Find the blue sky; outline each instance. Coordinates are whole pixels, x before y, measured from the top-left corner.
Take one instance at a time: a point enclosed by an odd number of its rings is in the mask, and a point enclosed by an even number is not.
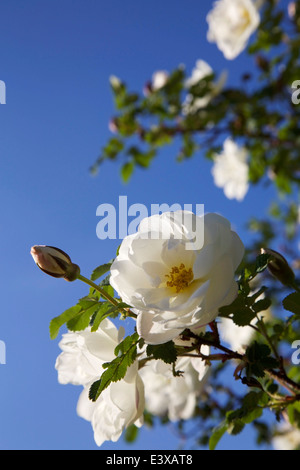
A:
[[[184,2],[177,0],[143,2],[135,0],[26,0],[0,0],[1,11],[0,22],[0,79],[6,82],[7,104],[0,106],[0,123],[1,279],[2,307],[0,317],[0,339],[6,343],[7,363],[0,366],[0,449],[96,449],[90,424],[77,417],[75,410],[80,387],[58,385],[54,364],[59,351],[58,340],[50,341],[48,327],[51,319],[72,305],[88,291],[80,282],[69,283],[46,276],[36,268],[30,255],[30,247],[35,244],[46,244],[60,247],[71,255],[73,261],[81,266],[82,273],[88,276],[96,266],[106,262],[114,256],[119,240],[100,241],[96,235],[96,208],[103,203],[118,204],[119,195],[127,195],[129,204],[137,202],[149,206],[154,203],[204,204],[206,212],[219,212],[229,219],[242,238],[247,236],[243,226],[250,215],[263,216],[273,195],[271,191],[259,187],[251,189],[243,203],[227,200],[221,189],[214,187],[210,172],[211,164],[199,158],[177,165],[173,148],[165,149],[149,170],[136,172],[128,186],[120,181],[118,164],[106,163],[95,178],[90,176],[89,170],[109,136],[108,122],[114,111],[108,78],[112,73],[124,79],[132,90],[140,90],[156,69],[172,70],[182,62],[190,72],[198,58],[205,60],[217,71],[228,70],[230,83],[238,84],[241,73],[253,69],[252,59],[242,53],[235,61],[227,62],[216,47],[206,41],[207,26],[205,18],[212,5],[210,0]],[[160,429],[153,431],[143,429],[138,440],[130,449],[173,449],[179,444],[177,437]],[[225,437],[219,448],[255,448],[252,434],[247,431],[235,438]],[[116,444],[105,443],[101,449],[127,449],[121,438]]]

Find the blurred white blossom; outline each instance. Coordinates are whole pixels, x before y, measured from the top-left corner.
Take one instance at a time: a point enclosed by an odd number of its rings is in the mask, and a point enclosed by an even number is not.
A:
[[[164,87],[167,83],[169,79],[169,74],[167,71],[163,70],[159,70],[155,72],[154,72],[150,81],[147,81],[147,82],[144,87],[143,90],[144,95],[147,97],[153,93],[158,91]]]
[[[219,80],[213,83],[210,92],[204,96],[200,97],[194,97],[192,93],[188,93],[183,104],[183,113],[184,115],[192,113],[207,106],[212,99],[220,93],[224,86],[227,78],[227,73],[223,72],[220,77]],[[192,71],[191,77],[188,78],[185,82],[185,87],[188,89],[198,84],[200,81],[214,73],[213,70],[208,63],[202,60],[198,60],[195,67]]]
[[[166,84],[169,78],[169,74],[168,72],[163,70],[159,70],[159,71],[154,72],[152,76],[152,88],[155,92],[156,91],[164,87]]]
[[[273,437],[272,442],[274,449],[280,451],[284,451],[299,450],[300,446],[300,430],[291,426],[289,423],[285,422],[279,426],[278,430],[278,434]]]
[[[250,343],[256,331],[248,325],[246,326],[239,326],[234,323],[232,319],[228,318],[220,318],[218,323],[220,335],[221,339],[226,342],[230,346],[231,350],[241,353],[244,353],[247,347]],[[256,318],[252,323],[253,325],[256,321]]]
[[[243,200],[248,190],[249,186],[248,181],[249,169],[247,161],[248,153],[244,147],[239,146],[228,137],[224,143],[222,154],[215,155],[212,171],[214,182],[217,187],[223,188],[226,197],[230,199],[236,199],[239,201]]]
[[[225,57],[230,60],[236,58],[245,48],[251,35],[258,27],[260,19],[259,13],[257,7],[252,0],[219,0],[214,3],[214,6],[207,16],[207,20],[209,28],[207,36],[208,41],[216,43],[218,48],[222,51]]]
[[[145,408],[151,413],[156,416],[167,416],[172,421],[177,421],[181,419],[187,420],[193,416],[198,398],[205,384],[205,380],[208,374],[209,368],[202,359],[198,358],[181,357],[177,360],[175,368],[183,373],[181,377],[174,377],[172,370],[172,366],[161,361],[162,360],[151,361],[139,371],[143,380],[145,389]],[[206,355],[210,354],[208,346],[202,346],[201,352]]]

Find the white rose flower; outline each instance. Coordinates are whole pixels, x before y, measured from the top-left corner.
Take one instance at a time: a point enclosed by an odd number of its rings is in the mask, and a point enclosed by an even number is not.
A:
[[[190,92],[187,96],[183,104],[183,114],[185,115],[196,112],[198,110],[206,107],[213,98],[220,93],[223,88],[227,78],[227,73],[223,72],[217,82],[212,84],[212,88],[210,92],[206,96],[200,97],[194,97]],[[213,70],[208,63],[202,60],[198,60],[194,69],[193,69],[191,77],[186,80],[185,85],[186,88],[189,89],[197,84],[202,80],[207,77],[213,74]]]
[[[124,333],[123,328],[117,329],[109,319],[103,319],[97,332],[91,332],[89,328],[81,332],[70,332],[64,335],[59,345],[63,352],[58,356],[55,366],[58,372],[58,379],[60,383],[65,384],[70,383],[76,385],[82,385],[84,389],[78,401],[77,412],[79,416],[91,422],[93,429],[96,444],[100,446],[106,440],[117,441],[125,428],[134,422],[139,427],[142,423],[142,418],[144,407],[144,396],[143,383],[138,374],[138,365],[137,361],[128,369],[124,378],[118,382],[112,383],[102,392],[96,402],[92,402],[88,397],[90,386],[100,377],[103,363],[109,362],[115,358],[114,351],[121,340]]]
[[[122,242],[118,255],[111,268],[110,283],[124,301],[135,309],[137,316],[137,331],[147,344],[157,344],[167,342],[175,338],[186,328],[195,328],[208,324],[216,318],[219,308],[232,302],[237,297],[237,284],[234,278],[234,274],[242,259],[244,252],[244,246],[236,233],[231,231],[230,222],[218,214],[207,214],[201,217],[187,211],[175,211],[152,216],[143,220],[140,225],[137,233],[127,236]],[[201,236],[201,226],[203,230],[203,244],[198,243]],[[197,243],[192,244],[191,240],[196,238]],[[192,227],[197,227],[196,234]]]
[[[95,441],[98,446],[102,445],[104,441],[109,440],[115,442],[119,439],[124,429],[134,423],[138,428],[143,424],[144,400],[144,385],[142,380],[138,373],[138,362],[136,361],[133,365],[129,367],[125,376],[121,381],[111,383],[100,395],[96,402],[91,402],[88,397],[89,391],[89,386],[86,386],[80,396],[77,406],[77,414],[84,419],[91,422],[93,428]]]
[[[257,28],[260,21],[260,17],[257,8],[252,0],[219,0],[215,2],[214,7],[207,16],[207,20],[209,27],[207,37],[208,41],[216,43],[218,48],[222,51],[225,57],[230,60],[236,58],[245,48],[251,35]]]
[[[230,199],[236,199],[239,201],[243,200],[249,188],[248,180],[249,168],[247,162],[248,155],[247,151],[244,147],[240,147],[228,137],[224,143],[223,152],[220,154],[215,156],[212,171],[214,182],[217,187],[223,188],[226,197]]]
[[[188,420],[193,416],[197,402],[197,399],[202,391],[209,368],[202,359],[184,357],[180,357],[176,363],[176,370],[182,371],[183,375],[179,377],[174,376],[172,370],[172,366],[159,360],[150,362],[140,370],[140,374],[143,380],[145,389],[145,408],[154,415],[159,416],[163,416],[167,415],[171,422],[177,421],[181,419]],[[201,350],[203,354],[209,354],[209,348],[203,345]]]

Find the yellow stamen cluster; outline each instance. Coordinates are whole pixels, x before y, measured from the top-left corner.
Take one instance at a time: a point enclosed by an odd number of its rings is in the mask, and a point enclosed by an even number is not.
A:
[[[165,275],[168,280],[166,283],[168,287],[174,288],[176,289],[176,293],[178,293],[186,288],[190,283],[193,279],[193,272],[191,268],[187,269],[186,269],[184,264],[182,262],[179,267],[175,266],[171,268],[170,274]]]

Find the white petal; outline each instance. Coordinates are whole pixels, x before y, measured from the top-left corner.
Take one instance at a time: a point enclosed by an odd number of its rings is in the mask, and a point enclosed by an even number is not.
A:
[[[153,321],[153,314],[146,312],[141,312],[137,318],[137,331],[140,336],[144,339],[147,344],[160,344],[165,343],[175,338],[181,332],[177,329],[171,330],[165,330],[163,324]]]
[[[89,393],[89,386],[84,388],[84,389],[80,395],[77,405],[77,408],[76,408],[78,416],[88,421],[92,421],[92,417],[95,409],[96,403],[90,400],[88,395]]]

